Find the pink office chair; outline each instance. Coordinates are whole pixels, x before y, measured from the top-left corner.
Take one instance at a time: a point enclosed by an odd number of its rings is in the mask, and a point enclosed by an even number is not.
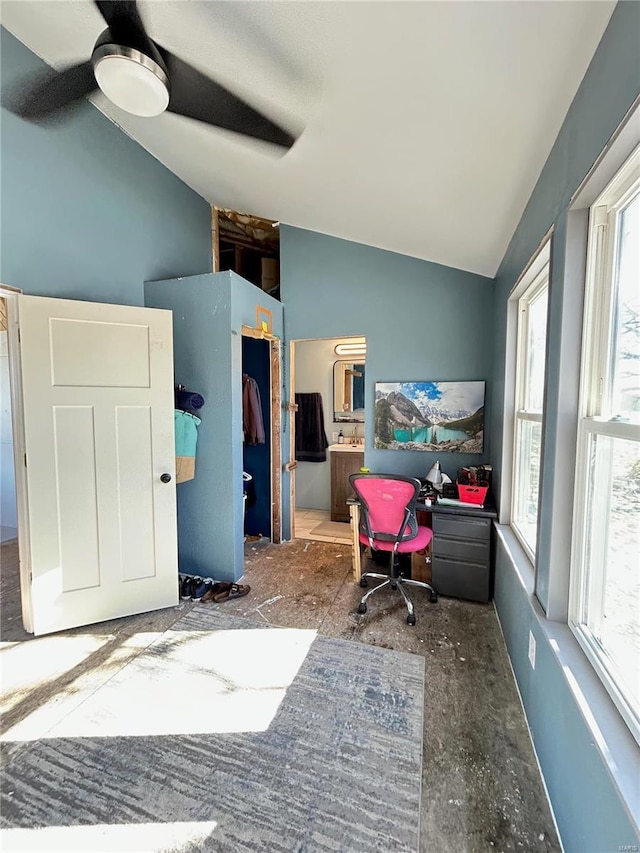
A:
[[[407,623],[414,626],[416,622],[413,603],[405,590],[404,586],[421,587],[430,591],[429,600],[433,603],[437,602],[437,593],[429,583],[404,578],[400,572],[398,554],[416,552],[426,547],[432,538],[432,530],[417,523],[415,505],[420,489],[420,482],[413,478],[390,474],[350,474],[349,481],[360,502],[359,540],[364,545],[368,545],[372,551],[390,551],[390,570],[388,575],[374,572],[362,573],[360,585],[367,588],[369,577],[385,581],[363,595],[357,610],[363,615],[367,610],[367,601],[370,596],[387,586],[394,590],[399,589],[408,609]]]

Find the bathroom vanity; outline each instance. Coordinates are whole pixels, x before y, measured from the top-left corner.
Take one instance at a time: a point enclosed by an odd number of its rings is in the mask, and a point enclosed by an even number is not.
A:
[[[348,522],[350,518],[349,508],[346,501],[352,494],[352,489],[349,482],[349,474],[358,473],[364,464],[364,445],[336,444],[329,447],[331,462],[331,521]]]

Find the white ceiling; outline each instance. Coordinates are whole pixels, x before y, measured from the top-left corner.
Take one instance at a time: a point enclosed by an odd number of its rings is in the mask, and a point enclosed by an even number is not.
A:
[[[177,0],[145,0],[138,5],[151,37],[293,128],[305,128],[294,147],[282,157],[269,146],[171,114],[149,119],[130,117],[98,95],[94,102],[136,140],[212,204],[276,219],[289,224],[491,276],[496,271],[616,2],[539,2],[398,2],[256,2]],[[6,0],[1,5],[2,24],[54,67],[88,59],[104,23],[92,1]]]

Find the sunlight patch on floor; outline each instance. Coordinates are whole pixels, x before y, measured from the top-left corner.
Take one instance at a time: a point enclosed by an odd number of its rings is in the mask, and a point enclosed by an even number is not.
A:
[[[2,698],[0,703],[1,713],[6,713],[26,693],[32,690],[42,683],[61,676],[78,666],[106,643],[109,637],[84,634],[72,637],[66,636],[45,637],[17,644],[6,644],[0,650],[0,668],[2,676]]]
[[[98,824],[89,826],[49,827],[29,829],[4,829],[0,835],[3,853],[68,853],[129,853],[178,853],[182,850],[197,850],[213,833],[218,824],[214,821],[169,823],[150,823],[115,825]]]
[[[144,652],[129,662],[61,719],[55,697],[16,725],[2,737],[6,741],[26,741],[36,738],[52,738],[154,736],[177,734],[260,732],[268,728],[307,654],[317,632],[313,630],[272,628],[217,631],[168,631]],[[47,714],[51,714],[51,723],[47,725]]]

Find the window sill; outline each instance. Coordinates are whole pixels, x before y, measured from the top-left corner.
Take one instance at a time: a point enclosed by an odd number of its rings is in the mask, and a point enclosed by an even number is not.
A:
[[[497,536],[512,564],[518,579],[529,596],[531,608],[555,658],[562,671],[568,687],[586,725],[594,746],[598,751],[634,828],[640,836],[640,748],[618,710],[567,624],[549,621],[534,595],[534,570],[530,561],[514,533],[507,525],[495,524]]]
[[[496,523],[495,526],[498,538],[501,542],[515,569],[518,578],[521,584],[530,596],[533,596],[535,579],[534,566],[517,536],[509,525]]]

